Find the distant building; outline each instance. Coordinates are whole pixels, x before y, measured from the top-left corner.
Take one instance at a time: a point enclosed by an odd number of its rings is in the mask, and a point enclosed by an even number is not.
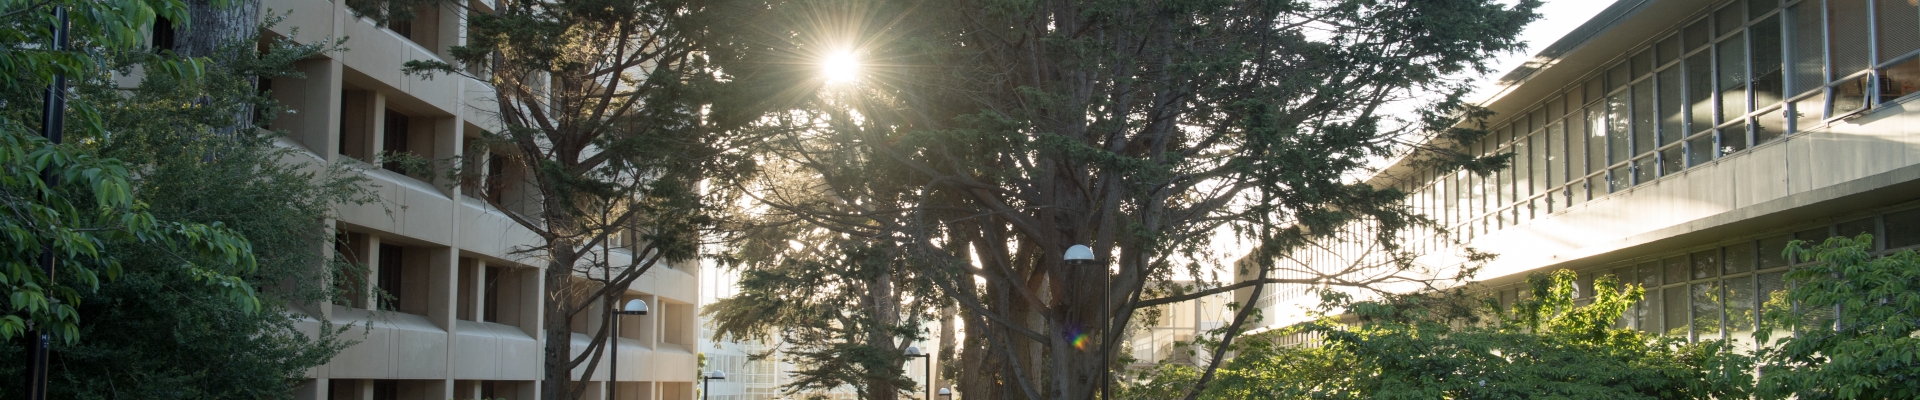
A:
[[[1160,363],[1172,363],[1203,366],[1209,361],[1209,349],[1191,345],[1195,338],[1208,337],[1210,331],[1226,326],[1234,316],[1226,305],[1233,300],[1231,291],[1196,299],[1135,311],[1136,321],[1124,339],[1133,360],[1132,368],[1149,368]],[[1179,281],[1174,285],[1195,285],[1193,281]]]
[[[1875,234],[1874,251],[1889,252],[1920,246],[1920,106],[1915,102],[1920,76],[1920,7],[1910,1],[1832,0],[1620,0],[1504,78],[1495,96],[1481,104],[1499,114],[1490,121],[1491,136],[1472,144],[1430,143],[1480,154],[1515,153],[1514,166],[1490,176],[1428,170],[1402,159],[1366,182],[1413,193],[1412,205],[1437,220],[1468,246],[1500,255],[1477,278],[1505,304],[1526,294],[1515,289],[1529,273],[1565,269],[1578,270],[1584,298],[1594,277],[1609,274],[1648,287],[1648,296],[1621,321],[1624,326],[1694,339],[1747,337],[1754,329],[1755,310],[1773,293],[1783,290],[1782,273],[1793,267],[1780,253],[1789,240],[1818,240],[1837,235]],[[1272,326],[1290,325],[1304,318],[1298,310],[1319,300],[1296,286],[1275,285],[1256,303],[1266,311]],[[1428,268],[1458,266],[1458,248],[1430,230],[1405,235]],[[1303,264],[1322,269],[1370,256],[1357,240],[1327,250],[1297,254]],[[1365,234],[1364,225],[1347,233]]]

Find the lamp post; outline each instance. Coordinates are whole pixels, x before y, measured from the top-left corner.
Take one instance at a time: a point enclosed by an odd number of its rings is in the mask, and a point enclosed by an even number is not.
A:
[[[26,397],[33,400],[45,400],[48,381],[47,375],[51,337],[45,326],[31,325],[27,333],[29,361],[26,371],[28,381]],[[64,73],[54,72],[51,84],[44,93],[41,128],[44,137],[51,143],[57,145],[63,142],[67,85]],[[68,51],[70,22],[66,7],[56,5],[53,10],[56,23],[52,28],[52,42],[49,47],[54,52]],[[54,251],[49,247],[40,253],[37,264],[48,279],[48,284],[55,284],[57,259]],[[57,188],[61,177],[55,170],[51,168],[41,172],[41,178],[49,188]]]
[[[952,399],[952,394],[951,389],[944,387],[938,389],[938,394],[941,399]]]
[[[1101,377],[1101,400],[1111,400],[1109,393],[1110,379],[1109,344],[1111,339],[1108,331],[1110,326],[1109,308],[1111,304],[1111,275],[1103,264],[1101,268],[1103,280],[1103,300],[1099,308],[1100,314],[1101,338],[1099,342]],[[1064,256],[1065,261],[1072,265],[1088,265],[1094,263],[1095,257],[1091,248],[1085,245],[1076,244],[1067,249]]]
[[[702,389],[702,399],[706,400],[710,394],[710,382],[713,380],[726,380],[726,374],[722,371],[714,370],[708,372],[705,376],[701,378],[703,382]]]
[[[617,316],[634,315],[648,315],[648,306],[644,301],[636,299],[627,301],[619,310],[614,311],[615,316],[612,327],[613,335],[609,344],[612,348],[612,360],[609,373],[608,386],[609,400],[620,400],[617,396],[618,372],[618,365],[620,361],[618,354],[619,350],[620,330],[620,320]]]
[[[905,351],[905,355],[909,358],[926,358],[925,367],[925,375],[926,379],[925,384],[928,390],[929,398],[932,394],[931,367],[931,354],[925,353],[914,346],[909,346]]]

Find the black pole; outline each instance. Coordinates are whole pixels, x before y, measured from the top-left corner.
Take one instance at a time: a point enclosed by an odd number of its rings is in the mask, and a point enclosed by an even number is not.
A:
[[[702,376],[703,383],[702,392],[702,400],[706,400],[710,394],[710,383],[712,378],[708,376]]]
[[[611,348],[612,359],[609,373],[608,386],[608,400],[618,400],[617,393],[618,365],[619,361],[618,354],[620,334],[620,318],[621,314],[616,313],[620,310],[609,307],[609,313],[611,316],[613,337],[609,339]]]
[[[931,378],[931,366],[933,353],[927,353],[925,356],[925,364],[924,364],[926,380],[925,384],[927,393],[927,399],[932,400],[934,396],[933,382]]]
[[[29,344],[31,354],[27,372],[28,378],[28,398],[32,400],[42,400],[46,398],[50,337],[49,333],[30,323]],[[66,77],[56,71],[43,99],[42,134],[53,145],[61,144],[64,125]],[[69,20],[66,8],[55,6],[54,11],[58,21],[53,30],[52,48],[55,52],[68,50],[68,40]],[[47,276],[49,287],[55,282],[55,256],[50,248],[45,248],[38,260],[43,273]],[[50,187],[57,186],[59,177],[53,170],[46,170],[41,173],[42,180]]]
[[[1101,400],[1111,400],[1110,393],[1110,378],[1111,368],[1109,359],[1111,352],[1110,342],[1113,338],[1110,333],[1111,323],[1110,313],[1111,301],[1111,275],[1106,264],[1102,262],[1103,282],[1103,300],[1101,311],[1103,323],[1102,330],[1101,357],[1102,377]]]

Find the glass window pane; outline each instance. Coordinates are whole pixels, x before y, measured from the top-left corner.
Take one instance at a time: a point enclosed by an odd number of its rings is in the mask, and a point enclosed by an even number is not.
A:
[[[1714,107],[1712,95],[1715,91],[1711,65],[1711,54],[1703,52],[1689,57],[1685,64],[1687,102],[1691,104],[1687,117],[1689,132],[1697,132],[1709,128],[1714,122]]]
[[[1677,286],[1665,289],[1664,302],[1664,315],[1666,334],[1672,336],[1686,336],[1688,332],[1688,310],[1689,300],[1687,296],[1687,286]]]
[[[1715,154],[1714,134],[1703,134],[1690,139],[1686,142],[1688,160],[1687,164],[1689,168],[1696,166],[1702,165],[1712,160]]]
[[[1610,193],[1621,191],[1632,186],[1631,165],[1624,164],[1612,169],[1609,173],[1608,187]]]
[[[1664,275],[1664,282],[1668,284],[1683,283],[1690,279],[1688,256],[1683,255],[1666,258],[1662,260]]]
[[[1592,105],[1587,108],[1586,118],[1587,134],[1585,142],[1587,153],[1587,174],[1605,170],[1607,164],[1606,159],[1606,122],[1605,103]]]
[[[1567,133],[1561,120],[1549,124],[1546,132],[1547,156],[1547,171],[1548,177],[1547,187],[1558,187],[1564,184],[1566,180],[1568,159],[1566,155],[1566,147]]]
[[[1805,1],[1790,7],[1788,11],[1791,38],[1789,54],[1791,60],[1792,85],[1789,93],[1800,93],[1823,86],[1826,81],[1824,71],[1825,41],[1822,34],[1824,30],[1822,12],[1817,2]]]
[[[1787,298],[1784,272],[1765,273],[1757,275],[1756,284],[1758,293],[1757,300],[1761,305],[1761,310],[1791,310],[1791,304]],[[1775,338],[1783,337],[1783,335],[1775,334]]]
[[[1542,109],[1535,109],[1530,113],[1529,118],[1530,123],[1527,132],[1530,133],[1541,130],[1544,126],[1547,120],[1545,111]]]
[[[1654,146],[1655,120],[1653,86],[1653,80],[1643,80],[1633,86],[1632,97],[1632,156],[1636,156],[1653,150]]]
[[[1778,7],[1780,2],[1779,0],[1748,0],[1748,7],[1750,19],[1756,19],[1765,14]]]
[[[1755,246],[1753,242],[1742,242],[1735,244],[1723,247],[1722,250],[1724,270],[1728,274],[1733,274],[1751,271],[1755,268],[1756,262]]]
[[[1794,115],[1794,132],[1800,132],[1815,129],[1821,126],[1824,115],[1825,99],[1824,95],[1816,95],[1794,102],[1792,106]]]
[[[1650,182],[1658,177],[1656,168],[1657,158],[1652,156],[1646,156],[1635,160],[1633,164],[1635,172],[1635,185],[1644,184]]]
[[[1589,181],[1582,179],[1576,179],[1568,185],[1569,193],[1569,204],[1579,204],[1584,202],[1590,198],[1589,189]]]
[[[1658,103],[1657,110],[1659,117],[1659,144],[1664,145],[1685,137],[1687,133],[1684,128],[1684,102],[1682,96],[1683,85],[1680,68],[1670,68],[1660,72],[1657,77],[1658,89]]]
[[[1697,283],[1690,286],[1692,319],[1694,336],[1696,340],[1715,339],[1720,338],[1720,333],[1722,305],[1719,301],[1722,299],[1721,286],[1718,282]]]
[[[1745,46],[1742,35],[1736,35],[1731,38],[1718,44],[1719,63],[1718,83],[1722,117],[1719,122],[1735,119],[1747,113],[1745,86],[1747,79]]]
[[[1516,199],[1529,197],[1533,194],[1530,183],[1531,175],[1532,150],[1529,137],[1524,137],[1514,143],[1512,149],[1514,156],[1512,165],[1515,172],[1514,182],[1516,187],[1515,194]]]
[[[1651,50],[1643,50],[1631,58],[1629,63],[1632,69],[1632,79],[1638,79],[1652,72],[1654,65],[1653,55]]]
[[[1609,165],[1627,160],[1631,154],[1629,139],[1630,116],[1626,93],[1620,93],[1608,97],[1606,104],[1607,110],[1607,159]]]
[[[1869,33],[1868,0],[1827,0],[1829,20],[1830,18],[1828,43],[1831,54],[1831,64],[1833,68],[1828,80],[1838,80],[1854,73],[1865,70],[1871,65]]]
[[[1772,237],[1760,239],[1757,243],[1758,251],[1757,255],[1759,268],[1763,270],[1768,269],[1788,266],[1789,264],[1783,254],[1787,244],[1793,239],[1788,235],[1781,235]]]
[[[1642,302],[1629,311],[1636,315],[1638,324],[1637,328],[1644,332],[1655,334],[1662,334],[1665,329],[1664,317],[1665,303],[1658,287],[1648,287]]]
[[[1920,4],[1910,1],[1875,1],[1875,12],[1879,61],[1883,62],[1896,59],[1920,48]]]
[[[1754,277],[1750,276],[1736,277],[1725,280],[1725,295],[1726,323],[1730,338],[1740,335],[1750,334],[1754,329],[1756,318],[1756,300],[1754,282]]]
[[[1550,122],[1561,117],[1565,114],[1565,103],[1563,99],[1559,97],[1556,97],[1546,102],[1546,118]]]
[[[1684,146],[1671,146],[1661,151],[1660,155],[1661,161],[1661,175],[1663,176],[1675,173],[1685,169]]]
[[[1716,35],[1724,35],[1738,29],[1744,24],[1746,15],[1741,3],[1733,3],[1715,12],[1715,16],[1716,24],[1715,28]]]
[[[1686,45],[1686,50],[1691,51],[1711,43],[1712,35],[1709,29],[1709,19],[1702,19],[1684,29],[1684,38]]]
[[[1874,234],[1874,221],[1872,217],[1868,217],[1836,224],[1835,229],[1836,234],[1842,237],[1853,238],[1863,234]]]
[[[1889,67],[1878,72],[1880,80],[1880,103],[1887,103],[1910,94],[1920,91],[1920,58],[1913,58]]]
[[[1634,268],[1637,270],[1633,277],[1638,279],[1629,279],[1622,283],[1637,283],[1649,288],[1656,288],[1661,286],[1661,266],[1658,260],[1644,262],[1639,264]]]
[[[1605,89],[1602,77],[1596,77],[1586,83],[1583,91],[1584,95],[1583,103],[1591,103],[1605,96]]]
[[[1615,66],[1607,72],[1607,90],[1610,92],[1626,86],[1631,82],[1632,76],[1626,62]]]
[[[1720,150],[1719,156],[1723,156],[1745,150],[1748,147],[1747,142],[1747,133],[1746,124],[1742,123],[1736,123],[1733,125],[1719,130]]]
[[[1664,40],[1660,41],[1655,47],[1656,63],[1660,65],[1665,65],[1678,60],[1680,53],[1680,39],[1679,35],[1673,35]]]
[[[1714,277],[1719,275],[1721,266],[1718,249],[1710,249],[1696,252],[1689,255],[1690,263],[1690,277],[1693,279],[1701,279]]]
[[[1565,127],[1567,131],[1566,138],[1564,145],[1567,156],[1567,168],[1565,172],[1569,179],[1577,179],[1587,173],[1586,164],[1586,138],[1587,134],[1586,113],[1576,109],[1568,117],[1565,123]]]
[[[1920,209],[1889,213],[1884,216],[1884,239],[1887,249],[1893,249],[1911,246],[1920,245]]]
[[[1530,155],[1531,159],[1529,163],[1532,191],[1530,193],[1536,195],[1543,193],[1548,189],[1548,154],[1550,150],[1546,134],[1543,132],[1535,134],[1529,138],[1531,148]]]
[[[1869,76],[1862,76],[1836,85],[1833,90],[1833,98],[1831,108],[1833,116],[1842,116],[1863,109],[1866,105],[1866,96]]]
[[[1754,108],[1765,108],[1785,99],[1784,77],[1780,23],[1778,17],[1770,17],[1765,20],[1757,23],[1750,28],[1749,32],[1752,43],[1752,72],[1753,76],[1750,87],[1754,94]]]
[[[1755,145],[1763,144],[1771,141],[1785,134],[1785,122],[1784,107],[1764,112],[1755,118],[1756,125],[1754,127]]]

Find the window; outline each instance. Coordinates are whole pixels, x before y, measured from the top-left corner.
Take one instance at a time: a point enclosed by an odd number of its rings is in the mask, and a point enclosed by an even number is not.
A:
[[[1586,157],[1587,163],[1586,173],[1590,174],[1606,170],[1607,163],[1606,148],[1606,115],[1604,111],[1605,104],[1596,103],[1587,108],[1586,117],[1586,138],[1585,142],[1587,153]]]
[[[1689,139],[1686,144],[1687,150],[1687,167],[1689,168],[1705,164],[1714,158],[1716,146],[1714,142],[1714,135],[1710,134],[1702,134]]]
[[[1654,150],[1656,125],[1654,114],[1654,92],[1653,88],[1654,80],[1648,79],[1636,83],[1632,89],[1632,121],[1631,125],[1632,133],[1632,149],[1630,155],[1634,156]]]
[[[1606,103],[1607,115],[1607,144],[1608,164],[1614,164],[1627,160],[1631,154],[1629,138],[1630,118],[1626,91],[1609,96]]]
[[[1832,67],[1829,81],[1837,81],[1855,73],[1865,70],[1871,65],[1868,10],[1868,0],[1828,0],[1829,35],[1828,41]]]
[[[371,124],[374,98],[372,92],[350,89],[343,87],[340,97],[339,131],[338,140],[338,154],[369,163],[374,160],[373,138],[373,128]]]
[[[1688,132],[1685,128],[1684,109],[1684,104],[1682,96],[1684,84],[1681,78],[1682,69],[1678,67],[1673,67],[1661,71],[1657,76],[1658,92],[1658,103],[1657,110],[1659,117],[1658,133],[1660,146],[1672,143],[1686,136]]]
[[[1702,251],[1696,252],[1689,255],[1690,263],[1690,277],[1693,279],[1701,279],[1714,277],[1719,275],[1721,266],[1719,260],[1719,255],[1717,249],[1710,249]]]
[[[1878,55],[1878,61],[1885,62],[1901,58],[1916,50],[1920,50],[1920,5],[1910,1],[1873,1],[1876,8],[1874,12]]]
[[[1804,1],[1791,7],[1788,11],[1791,38],[1789,53],[1792,79],[1790,93],[1801,93],[1823,87],[1825,82],[1824,39],[1821,34],[1824,30],[1822,12],[1818,7],[1818,2]]]
[[[1785,100],[1784,74],[1780,23],[1778,17],[1770,17],[1757,23],[1749,30],[1752,43],[1752,76],[1750,87],[1753,92],[1755,109],[1766,108]]]
[[[1715,121],[1724,122],[1737,119],[1747,112],[1745,85],[1748,80],[1744,36],[1737,34],[1718,45],[1719,66],[1718,81],[1721,117]]]
[[[1785,107],[1780,107],[1765,112],[1754,119],[1755,124],[1753,128],[1755,145],[1767,143],[1785,134],[1786,130]]]
[[[1704,52],[1691,55],[1685,62],[1687,100],[1691,105],[1687,117],[1689,132],[1696,132],[1706,129],[1714,125],[1713,86],[1714,82],[1712,72],[1711,54]]]
[[[394,157],[411,154],[409,147],[410,137],[409,133],[410,123],[409,118],[405,115],[390,109],[385,111],[382,163],[383,169],[404,174],[408,173],[401,162],[394,160]]]
[[[1824,109],[1826,104],[1824,95],[1817,93],[1809,97],[1792,103],[1793,124],[1793,131],[1798,132],[1814,129],[1822,125],[1822,121],[1824,117]]]
[[[1902,62],[1877,71],[1880,83],[1879,98],[1879,103],[1886,103],[1916,92],[1920,92],[1920,58],[1911,58]]]
[[[1720,136],[1719,140],[1720,148],[1717,156],[1724,156],[1744,150],[1748,147],[1747,138],[1747,125],[1743,122],[1735,122],[1734,124],[1720,130],[1719,132]]]
[[[173,22],[165,17],[155,16],[149,44],[151,49],[156,52],[167,51],[171,51],[175,49],[175,40],[176,30]]]

